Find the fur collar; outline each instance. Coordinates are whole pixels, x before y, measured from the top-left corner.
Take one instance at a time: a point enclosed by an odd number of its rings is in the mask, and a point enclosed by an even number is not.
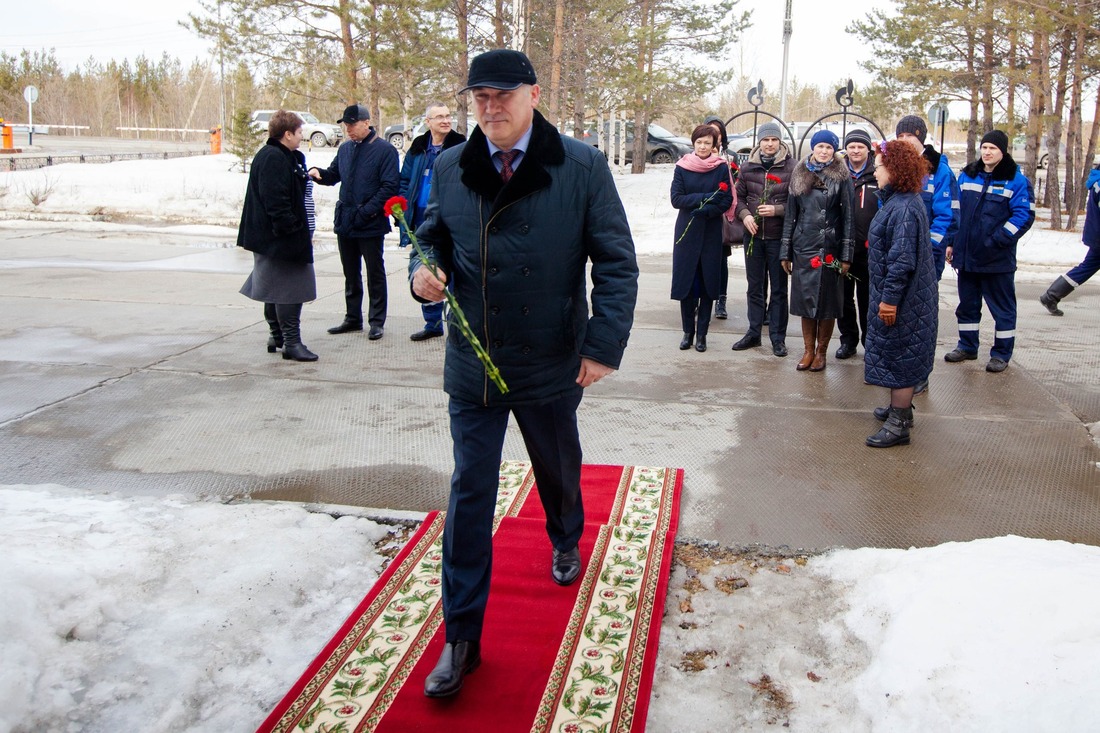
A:
[[[926,144],[923,155],[930,165],[933,174],[937,171],[942,157],[942,154],[936,151],[931,144]]]
[[[839,154],[834,154],[833,160],[819,173],[813,173],[806,168],[803,159],[797,162],[792,173],[789,191],[790,196],[803,196],[815,188],[823,188],[828,178],[842,185],[846,180],[850,180],[851,176],[846,163]]]
[[[535,109],[530,143],[522,161],[507,186],[504,185],[489,155],[487,140],[479,127],[472,132],[468,141],[462,149],[459,162],[462,173],[461,179],[464,185],[479,195],[492,201],[495,211],[532,193],[550,186],[553,181],[546,167],[560,166],[565,161],[565,152],[560,133]]]
[[[431,132],[427,131],[414,139],[406,155],[412,156],[421,154],[427,151],[428,142],[431,138]],[[465,141],[466,137],[454,130],[450,130],[443,141],[442,149],[445,150],[458,144]]]
[[[996,166],[992,173],[992,180],[1003,181],[1009,181],[1014,180],[1018,167],[1014,160],[1010,154],[1005,154],[1001,161]],[[977,178],[984,173],[984,165],[980,159],[973,161],[963,168],[963,173],[972,178]]]

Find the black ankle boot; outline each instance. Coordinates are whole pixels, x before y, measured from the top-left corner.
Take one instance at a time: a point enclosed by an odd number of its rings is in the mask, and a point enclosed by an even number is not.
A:
[[[680,350],[686,350],[690,349],[693,343],[694,339],[694,334],[690,333],[684,333],[681,341],[679,346]]]
[[[273,353],[284,345],[284,340],[279,323],[275,304],[271,303],[264,303],[264,316],[270,331],[270,335],[267,344],[267,349],[268,353]]]
[[[459,641],[451,643],[446,643],[436,666],[426,679],[424,693],[427,697],[446,697],[456,694],[461,689],[465,676],[473,672],[479,666],[481,659],[478,641]]]
[[[282,330],[284,344],[283,349],[283,359],[304,362],[318,361],[318,356],[307,349],[300,339],[300,316],[303,304],[298,304],[280,304],[276,306],[278,319]]]
[[[715,306],[715,318],[721,320],[726,320],[728,316],[726,305],[727,296],[723,295],[717,299]]]
[[[906,408],[889,407],[888,415],[882,428],[875,434],[866,439],[866,446],[882,448],[889,447],[896,445],[908,445],[910,441],[910,429],[913,423],[913,414],[912,407]]]

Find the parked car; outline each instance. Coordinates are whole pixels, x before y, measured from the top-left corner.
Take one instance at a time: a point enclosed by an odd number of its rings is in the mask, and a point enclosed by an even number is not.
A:
[[[686,154],[692,152],[693,148],[691,141],[687,138],[677,136],[658,125],[650,123],[646,142],[648,163],[657,164],[669,164],[677,161]],[[607,156],[610,151],[601,143],[601,139],[610,136],[610,123],[605,123],[603,136],[598,135],[592,130],[587,130],[583,138],[586,142],[601,149]],[[626,147],[625,164],[632,163],[634,137],[633,130],[633,123],[627,122],[625,142]],[[617,153],[619,146],[619,138],[617,133],[610,140],[610,148]],[[619,163],[617,158],[613,161]]]
[[[340,125],[323,123],[312,113],[294,110],[293,112],[303,119],[303,136],[313,147],[322,147],[327,145],[336,146],[342,141],[344,133]],[[255,131],[266,131],[274,110],[260,110],[252,112],[250,124]]]

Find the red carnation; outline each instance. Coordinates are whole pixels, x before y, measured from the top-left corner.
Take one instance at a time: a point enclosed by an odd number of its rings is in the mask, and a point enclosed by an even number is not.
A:
[[[826,254],[824,260],[825,264],[827,265],[831,265],[834,261],[835,257],[831,254]]]
[[[774,175],[768,174],[766,176],[766,180],[771,182],[775,184],[779,184],[783,181],[778,177]]]
[[[729,187],[727,183],[723,181],[718,184],[718,189],[721,191],[726,191],[730,188]]]
[[[401,196],[393,196],[384,203],[384,213],[388,216],[393,216],[395,208],[400,210],[402,212],[406,211],[408,207],[408,202],[406,198]]]
[[[810,264],[812,268],[816,269],[822,267],[822,261],[819,256],[815,256],[810,259]]]

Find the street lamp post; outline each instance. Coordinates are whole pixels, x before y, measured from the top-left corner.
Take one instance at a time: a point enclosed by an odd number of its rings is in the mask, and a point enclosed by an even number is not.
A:
[[[792,15],[792,0],[786,0],[785,11],[785,16],[783,28],[783,50],[782,73],[780,88],[780,118],[786,122],[787,118],[786,110],[788,71],[788,63],[790,43],[793,28]]]

